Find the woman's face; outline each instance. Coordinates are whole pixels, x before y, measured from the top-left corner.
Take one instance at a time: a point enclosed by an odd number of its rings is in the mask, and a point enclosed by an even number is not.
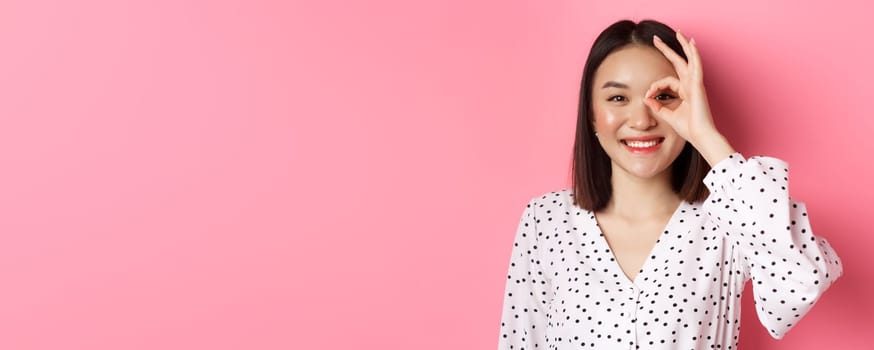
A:
[[[595,73],[592,89],[592,104],[594,115],[594,128],[597,133],[598,141],[611,159],[614,177],[620,171],[637,178],[651,178],[663,175],[671,175],[667,171],[678,156],[686,143],[665,121],[658,119],[644,103],[646,93],[652,83],[668,76],[676,76],[676,72],[670,62],[656,48],[638,45],[629,45],[613,52],[607,56]],[[674,91],[665,90],[655,94],[655,98],[661,101],[667,107],[673,109],[681,102]]]

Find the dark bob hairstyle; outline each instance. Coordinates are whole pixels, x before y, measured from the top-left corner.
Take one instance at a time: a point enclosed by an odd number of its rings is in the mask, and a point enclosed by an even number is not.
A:
[[[611,160],[595,137],[593,128],[592,87],[595,72],[609,54],[628,45],[654,46],[652,39],[655,34],[674,51],[687,60],[680,43],[676,38],[676,32],[665,24],[652,20],[645,20],[635,23],[629,20],[622,20],[611,25],[598,36],[593,44],[585,65],[581,83],[576,134],[574,143],[572,168],[574,205],[592,211],[598,211],[604,209],[611,198],[612,190],[611,177],[612,173]],[[702,180],[710,169],[709,165],[696,149],[687,142],[680,154],[671,166],[673,190],[684,200],[692,202],[705,199],[709,193]]]

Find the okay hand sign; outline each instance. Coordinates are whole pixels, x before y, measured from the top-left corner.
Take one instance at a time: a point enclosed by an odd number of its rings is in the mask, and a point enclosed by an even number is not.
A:
[[[656,116],[668,123],[679,135],[694,145],[700,144],[703,138],[717,132],[711,114],[703,82],[703,72],[700,57],[693,38],[690,43],[678,30],[676,37],[680,43],[687,58],[688,62],[670,48],[657,36],[653,37],[654,45],[672,64],[676,71],[678,78],[668,77],[658,80],[652,84],[646,94],[646,103]],[[668,89],[679,96],[681,103],[673,109],[667,108],[654,98],[659,92]]]

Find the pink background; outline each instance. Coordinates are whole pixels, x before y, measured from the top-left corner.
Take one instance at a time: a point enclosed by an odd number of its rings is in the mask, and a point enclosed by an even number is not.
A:
[[[495,349],[504,287],[514,230],[528,198],[567,185],[580,75],[587,51],[599,31],[619,18],[657,18],[695,37],[704,59],[706,80],[718,125],[744,155],[770,154],[790,162],[794,197],[807,202],[814,230],[831,242],[845,263],[845,275],[783,341],[772,341],[757,321],[747,292],[741,349],[869,349],[874,339],[874,255],[870,228],[874,145],[871,9],[861,1],[732,1],[717,5],[695,0],[637,1],[273,1],[62,1],[6,0],[0,3],[0,211],[0,349]]]

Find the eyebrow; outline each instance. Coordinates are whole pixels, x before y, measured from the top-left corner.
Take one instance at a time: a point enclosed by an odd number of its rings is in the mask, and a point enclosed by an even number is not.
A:
[[[613,87],[618,88],[622,88],[626,89],[630,87],[629,86],[625,84],[613,81],[607,81],[602,87],[602,89],[605,88]]]

